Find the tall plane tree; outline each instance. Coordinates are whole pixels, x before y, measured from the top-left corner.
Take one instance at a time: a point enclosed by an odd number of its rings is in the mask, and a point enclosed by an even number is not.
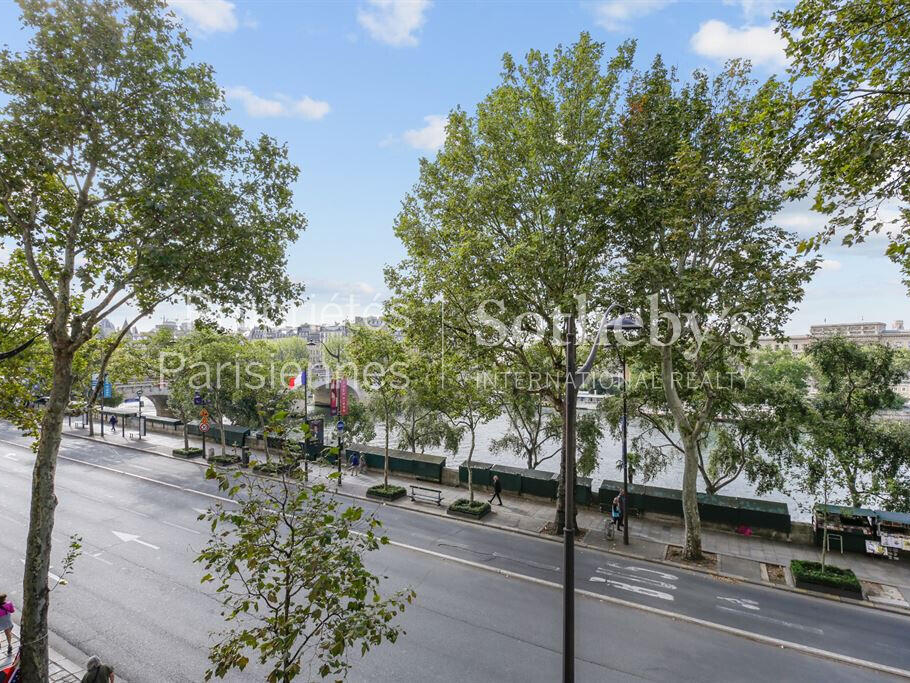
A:
[[[7,100],[0,111],[0,236],[12,239],[24,254],[30,281],[50,310],[43,326],[53,355],[53,383],[37,440],[23,589],[22,672],[24,681],[47,679],[48,574],[55,506],[54,479],[64,411],[70,398],[73,356],[90,338],[97,323],[127,305],[140,312],[180,296],[202,310],[220,309],[235,314],[242,308],[255,310],[264,317],[277,318],[299,291],[286,275],[285,248],[306,222],[293,208],[291,188],[299,170],[287,160],[286,150],[268,137],[248,142],[238,128],[222,121],[226,106],[210,66],[188,62],[189,39],[162,0],[20,0],[22,25],[31,36],[26,51],[0,50],[0,90]]]
[[[445,334],[461,336],[486,371],[538,376],[544,380],[520,385],[561,413],[564,407],[565,353],[561,332],[565,315],[577,308],[577,297],[587,296],[592,305],[601,302],[609,261],[610,231],[600,229],[608,170],[602,151],[612,144],[616,104],[622,92],[618,85],[633,59],[633,44],[622,44],[614,57],[605,60],[605,47],[583,33],[577,43],[548,54],[532,49],[522,64],[505,54],[500,82],[478,105],[474,116],[456,108],[448,117],[446,142],[434,160],[421,159],[419,182],[406,197],[394,230],[409,253],[403,263],[386,271],[388,283],[405,315],[409,302],[418,305],[438,301]],[[555,525],[560,532],[565,522],[564,495],[565,472],[562,464]],[[527,353],[530,346],[542,348],[540,356]]]
[[[787,88],[773,79],[759,87],[750,79],[748,65],[732,61],[715,79],[698,71],[683,85],[658,57],[648,71],[631,79],[619,132],[610,151],[615,174],[613,185],[623,189],[611,200],[609,212],[622,242],[621,264],[613,281],[614,297],[638,311],[650,339],[628,349],[639,371],[652,376],[663,392],[664,409],[671,415],[684,460],[682,493],[685,522],[685,557],[694,560],[701,557],[701,538],[696,493],[699,464],[699,443],[709,432],[718,402],[726,399],[727,389],[715,390],[716,375],[742,366],[750,344],[759,336],[780,333],[814,268],[814,262],[800,263],[795,255],[796,237],[774,224],[772,218],[782,206],[790,173],[788,160],[777,154],[790,133],[793,115]]]

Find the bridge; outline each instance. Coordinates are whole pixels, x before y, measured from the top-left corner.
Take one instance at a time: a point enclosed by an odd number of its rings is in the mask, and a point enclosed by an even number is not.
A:
[[[139,397],[137,392],[141,390],[143,395],[154,403],[157,414],[161,416],[174,417],[173,413],[167,404],[170,393],[167,383],[149,379],[145,380],[115,384],[114,389],[126,399]],[[330,403],[330,374],[328,368],[320,364],[312,366],[308,377],[310,394],[314,405],[328,407]],[[360,399],[361,390],[356,380],[348,378],[349,399]]]

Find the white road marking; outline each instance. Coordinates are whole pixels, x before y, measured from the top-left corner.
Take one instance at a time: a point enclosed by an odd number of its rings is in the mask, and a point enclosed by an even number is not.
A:
[[[757,611],[761,609],[756,601],[749,599],[743,599],[728,597],[717,596],[717,599],[732,603],[746,609]]]
[[[182,526],[178,524],[172,523],[165,520],[159,520],[164,524],[193,534],[200,535],[200,532],[196,530]]]
[[[716,605],[717,609],[724,611],[747,616],[768,622],[777,624],[791,628],[821,635],[825,632],[820,628],[802,625],[758,614],[753,611],[745,611],[720,605]]]
[[[149,468],[132,463],[126,463],[128,464],[132,467],[145,471],[151,472],[155,471],[150,468]]]
[[[141,540],[138,535],[115,531],[111,532],[123,542],[133,542],[150,548],[154,550],[160,550],[159,547]]]
[[[720,632],[794,651],[894,675],[910,679],[910,670],[903,669],[777,638],[733,627],[677,612],[670,611],[636,602],[576,588],[576,593],[603,602],[622,606],[684,622],[699,625]],[[432,556],[448,561],[464,565],[556,589],[561,591],[563,586],[554,582],[486,565],[480,563],[391,540],[389,545]],[[131,473],[65,456],[57,456],[61,459],[147,481],[163,486],[194,493],[208,498],[234,503],[232,500]],[[751,612],[740,612],[758,618],[766,618]],[[0,441],[24,448],[28,447],[0,439]],[[738,611],[717,606],[728,611]]]
[[[607,583],[617,588],[642,595],[658,598],[669,601],[673,601],[675,597],[670,594],[641,586],[629,584],[624,582],[607,579]]]
[[[113,563],[99,556],[103,553],[99,552],[93,554],[89,553],[87,556],[97,560],[113,567]]]
[[[668,590],[676,590],[676,585],[661,581],[656,579],[652,579],[644,577],[630,576],[621,573],[599,567],[595,570],[600,573],[618,577],[637,582],[651,585]]]
[[[117,505],[116,508],[135,515],[146,518],[150,518],[150,515],[122,506]]]
[[[14,461],[18,461],[18,458],[12,453],[8,453],[4,455],[6,458]]]

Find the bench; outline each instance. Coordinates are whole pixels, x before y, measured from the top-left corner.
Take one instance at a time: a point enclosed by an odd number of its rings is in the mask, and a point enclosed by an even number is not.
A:
[[[410,485],[410,497],[412,501],[416,502],[416,500],[424,500],[428,502],[434,502],[438,505],[441,505],[443,498],[441,490],[415,485]]]

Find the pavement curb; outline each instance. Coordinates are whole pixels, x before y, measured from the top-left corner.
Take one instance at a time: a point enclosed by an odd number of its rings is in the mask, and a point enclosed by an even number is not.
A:
[[[631,559],[659,564],[711,576],[718,579],[733,580],[752,585],[799,594],[806,596],[910,617],[910,609],[810,591],[804,589],[761,581],[733,574],[725,574],[709,569],[671,561],[664,558],[657,559],[620,549],[609,549],[576,540],[576,547],[612,554]],[[513,527],[477,520],[447,516],[451,520],[460,523],[482,526],[555,543],[562,543],[561,537],[556,537]],[[199,467],[208,467],[208,462],[199,462],[194,459],[179,458],[170,454],[126,444],[117,444],[117,446],[150,455],[154,455],[193,464]],[[393,502],[381,501],[379,505],[389,505],[404,510],[437,517],[443,516],[434,511],[402,505]],[[350,498],[375,504],[377,500],[335,488],[334,493]],[[97,443],[108,443],[96,437],[68,432],[63,432],[63,436],[70,436]],[[250,471],[251,475],[274,480],[278,479]]]

